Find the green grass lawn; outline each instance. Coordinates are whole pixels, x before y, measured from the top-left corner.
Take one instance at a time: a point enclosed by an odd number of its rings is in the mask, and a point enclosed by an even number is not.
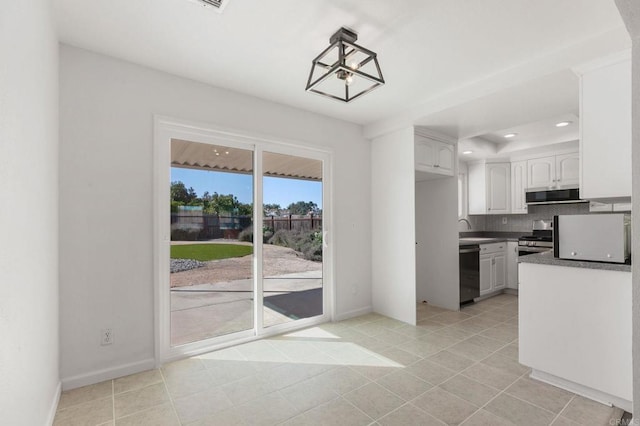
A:
[[[226,244],[199,244],[177,245],[172,245],[170,257],[174,259],[194,259],[200,261],[206,261],[236,257],[240,257],[251,254],[253,247],[248,245]]]

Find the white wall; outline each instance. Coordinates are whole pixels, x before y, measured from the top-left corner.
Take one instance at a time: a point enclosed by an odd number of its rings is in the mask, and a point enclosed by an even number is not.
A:
[[[3,226],[0,250],[0,397],[0,423],[8,425],[43,425],[52,422],[59,391],[58,296],[58,49],[50,2],[46,0],[2,2],[0,18],[0,127],[0,222]]]
[[[153,301],[152,174],[153,114],[159,114],[282,138],[333,149],[335,268],[337,295],[336,312],[339,318],[371,310],[370,165],[370,147],[359,126],[206,85],[68,46],[61,46],[60,124],[61,128],[60,183],[61,374],[66,388],[148,367],[154,355]],[[114,330],[115,343],[110,346],[99,346],[99,331],[106,326]]]
[[[457,207],[458,203],[457,172],[451,177],[417,182],[415,191],[416,205],[416,263],[417,267],[416,280],[416,295],[418,302],[427,301],[433,305],[452,310],[459,310],[459,271]]]
[[[632,169],[633,173],[632,180],[632,211],[637,213],[632,215],[633,242],[632,240],[632,281],[633,341],[632,351],[633,359],[633,403],[634,421],[639,417],[640,409],[640,235],[637,230],[640,229],[640,216],[637,212],[640,212],[640,71],[640,22],[640,3],[635,0],[615,0],[616,4],[630,34],[632,42]]]
[[[415,248],[414,131],[412,126],[374,139],[371,148],[371,169],[372,262],[373,307],[376,312],[412,324],[416,323],[415,286],[416,281],[415,258]]]

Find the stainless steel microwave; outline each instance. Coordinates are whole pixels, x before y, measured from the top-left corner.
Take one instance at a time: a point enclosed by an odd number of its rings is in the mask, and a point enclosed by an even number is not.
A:
[[[563,215],[554,216],[554,254],[555,258],[618,263],[626,263],[630,258],[631,232],[629,215],[620,213],[605,214]]]
[[[580,199],[579,188],[565,188],[563,189],[555,189],[551,190],[547,189],[537,190],[530,189],[526,191],[525,196],[526,204],[532,205],[539,204],[548,204],[569,203],[588,202],[585,200]]]

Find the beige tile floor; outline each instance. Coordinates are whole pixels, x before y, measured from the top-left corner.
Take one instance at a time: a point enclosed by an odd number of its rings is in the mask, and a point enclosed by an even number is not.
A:
[[[218,351],[166,365],[162,368],[65,392],[61,397],[54,425],[337,425],[513,425],[607,425],[620,411],[528,378],[529,369],[518,363],[517,297],[503,294],[468,307],[461,312],[452,312],[424,305],[418,305],[418,325],[414,327],[377,314],[370,314],[337,323],[331,323]]]

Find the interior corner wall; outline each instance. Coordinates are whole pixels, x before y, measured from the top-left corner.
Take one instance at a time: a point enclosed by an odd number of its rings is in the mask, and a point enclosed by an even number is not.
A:
[[[3,2],[0,15],[0,142],[0,222],[3,226],[0,250],[0,369],[0,423],[8,425],[44,425],[52,423],[59,393],[58,284],[58,46],[50,2],[46,0]]]
[[[459,259],[458,224],[457,220],[458,192],[457,173],[452,177],[448,177],[416,182],[416,271],[416,296],[418,302],[426,301],[430,304],[450,310],[459,310]]]
[[[304,145],[332,150],[335,266],[336,316],[343,317],[371,310],[370,164],[370,144],[363,136],[360,126],[193,81],[62,44],[60,60],[60,221],[61,373],[65,389],[144,369],[154,364],[153,207],[153,115],[158,114],[271,137],[299,141]],[[100,347],[100,329],[108,327],[114,331],[114,345]]]
[[[413,127],[409,127],[377,138],[372,141],[371,152],[372,248],[372,268],[373,306],[375,312],[415,325],[416,321],[415,289],[416,281],[415,248],[415,195],[414,134]]]

